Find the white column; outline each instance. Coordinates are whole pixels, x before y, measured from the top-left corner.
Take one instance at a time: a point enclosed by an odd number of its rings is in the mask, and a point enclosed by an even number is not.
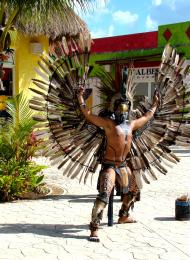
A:
[[[148,100],[151,101],[151,82],[149,80],[148,85]]]
[[[100,96],[98,89],[95,87],[98,86],[102,83],[100,83],[100,79],[95,77],[93,79],[93,104],[92,104],[94,108],[93,111],[95,114],[99,114],[98,113],[100,109],[99,107],[95,107],[95,106],[100,104],[100,99],[99,94]]]

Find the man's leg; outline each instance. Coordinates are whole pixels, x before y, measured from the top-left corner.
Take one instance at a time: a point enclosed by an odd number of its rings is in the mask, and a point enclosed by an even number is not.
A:
[[[115,172],[113,168],[107,168],[101,172],[99,182],[100,180],[99,189],[99,194],[96,199],[92,210],[91,221],[89,226],[90,228],[90,236],[89,240],[94,242],[98,242],[100,241],[98,237],[98,230],[100,222],[102,218],[104,208],[105,208],[108,203],[110,195],[115,183]]]
[[[126,223],[134,223],[137,221],[131,217],[129,213],[130,209],[133,209],[134,205],[134,201],[135,202],[140,200],[140,192],[136,184],[135,176],[132,174],[129,168],[126,168],[127,172],[127,176],[126,173],[123,169],[123,180],[126,178],[128,178],[128,182],[125,179],[124,184],[125,184],[128,183],[128,188],[124,185],[123,186],[123,200],[122,206],[119,212],[119,217],[118,222],[119,224]],[[122,171],[121,172],[122,174]]]

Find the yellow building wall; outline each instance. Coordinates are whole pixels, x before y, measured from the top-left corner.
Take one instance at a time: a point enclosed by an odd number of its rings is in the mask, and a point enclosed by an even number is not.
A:
[[[40,55],[31,54],[30,43],[34,42],[38,42],[42,44],[43,50],[44,51],[48,53],[49,45],[48,39],[46,37],[42,36],[33,38],[21,35],[20,34],[17,38],[15,45],[13,47],[15,50],[15,58],[14,79],[14,92],[13,90],[14,95],[15,95],[24,90],[24,92],[27,96],[29,100],[33,95],[37,95],[28,89],[31,87],[34,88],[38,88],[32,83],[32,79],[36,78],[41,79],[42,79],[35,70],[35,67],[39,69],[38,61],[40,60]],[[87,101],[87,104],[89,108],[91,108],[93,103],[93,98],[94,97],[90,96]]]
[[[38,42],[42,44],[43,51],[49,52],[48,51],[48,40],[46,37],[42,36],[33,38],[24,36],[23,35],[19,35],[17,42],[16,40],[15,53],[15,89],[14,94],[18,94],[20,91],[25,90],[29,96],[32,94],[31,91],[28,91],[28,88],[34,86],[31,79],[34,78],[40,78],[40,77],[33,68],[38,67],[37,61],[38,62],[40,58],[40,55],[32,54],[30,46],[30,43],[34,42]]]

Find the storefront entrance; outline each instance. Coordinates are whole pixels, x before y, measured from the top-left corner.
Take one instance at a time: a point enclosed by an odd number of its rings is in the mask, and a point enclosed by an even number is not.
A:
[[[134,72],[134,75],[133,82],[135,85],[135,92],[133,105],[133,109],[135,109],[138,104],[138,103],[146,98],[147,98],[150,102],[154,94],[155,88],[155,75],[159,67],[155,62],[151,65],[156,65],[158,66],[153,66],[149,67],[146,65],[142,64],[141,67],[137,65],[132,68]],[[122,76],[125,71],[127,72],[129,64],[125,65],[123,63],[120,67],[119,72],[120,70],[121,79],[119,80],[122,80]]]

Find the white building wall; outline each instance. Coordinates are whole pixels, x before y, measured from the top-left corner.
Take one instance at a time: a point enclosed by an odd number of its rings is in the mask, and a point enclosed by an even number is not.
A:
[[[100,97],[99,92],[97,87],[99,87],[101,83],[100,79],[97,77],[90,77],[92,78],[88,78],[88,80],[86,82],[86,88],[92,89],[92,111],[94,114],[98,114],[99,110],[100,110],[98,106],[99,105],[101,100]]]

